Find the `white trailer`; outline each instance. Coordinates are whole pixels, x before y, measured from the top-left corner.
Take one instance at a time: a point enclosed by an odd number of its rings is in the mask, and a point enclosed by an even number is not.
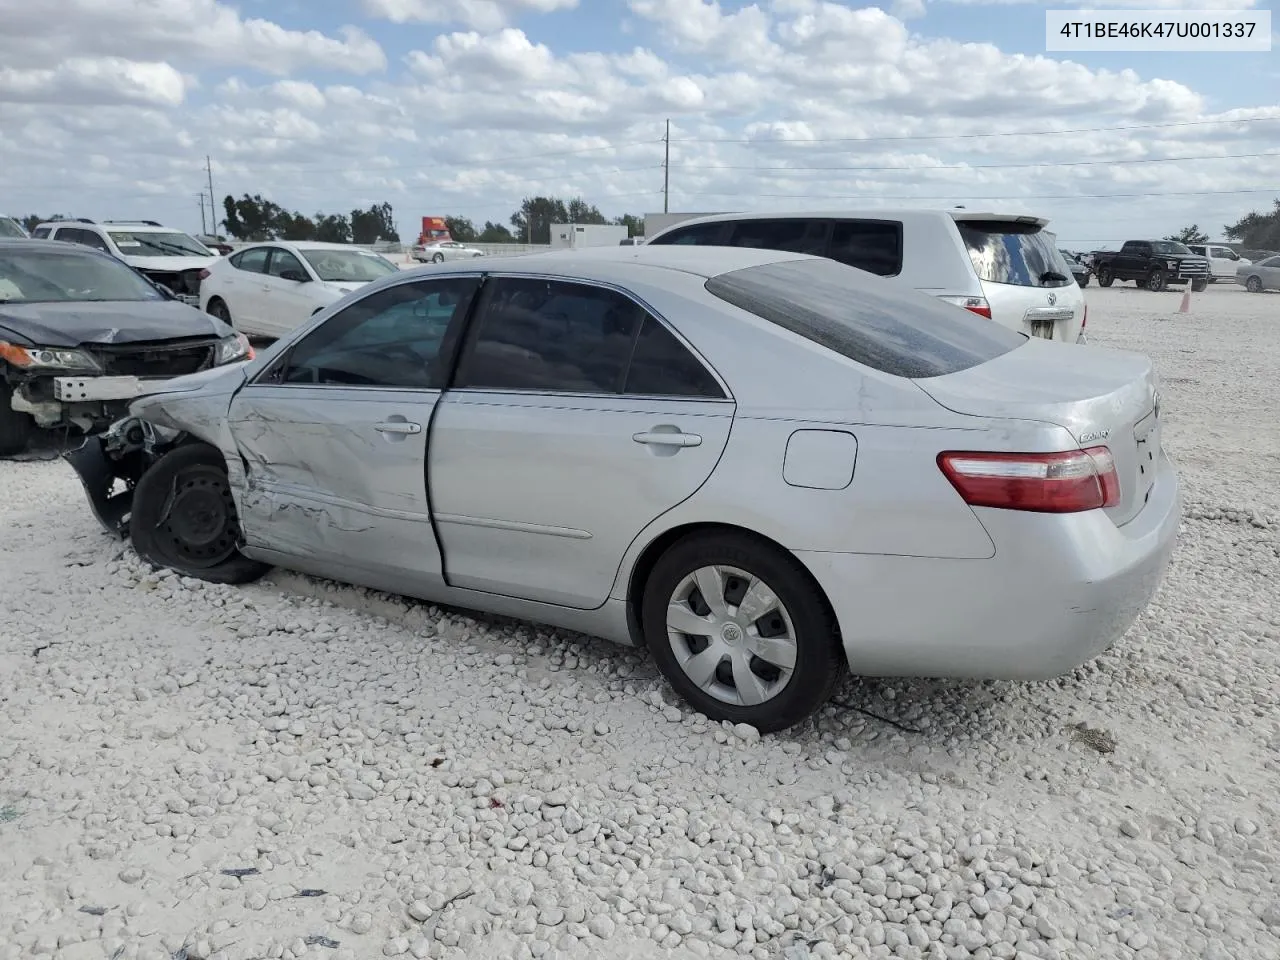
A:
[[[552,249],[579,249],[588,247],[617,246],[628,237],[628,229],[625,225],[567,224],[552,224],[550,237]]]

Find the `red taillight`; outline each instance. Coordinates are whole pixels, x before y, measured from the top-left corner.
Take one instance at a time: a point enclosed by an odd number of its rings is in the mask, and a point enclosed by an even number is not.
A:
[[[963,306],[971,312],[988,319],[992,319],[992,313],[989,304],[984,300],[979,300],[979,298],[970,298],[970,302],[968,302]]]
[[[201,269],[197,277],[202,281],[206,279],[211,275],[209,269]]]
[[[1087,319],[1088,311],[1087,304],[1085,304],[1083,310],[1083,316],[1080,330],[1082,333],[1087,325]]]
[[[1071,513],[1115,506],[1120,500],[1119,481],[1111,451],[1104,445],[1080,450],[1049,453],[944,452],[937,457],[939,467],[964,500],[970,505],[1047,513]]]

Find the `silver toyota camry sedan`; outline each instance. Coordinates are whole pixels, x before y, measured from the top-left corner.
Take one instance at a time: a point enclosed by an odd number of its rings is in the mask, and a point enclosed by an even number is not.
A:
[[[827,259],[751,249],[644,246],[488,259],[409,270],[361,287],[246,364],[171,379],[131,404],[130,416],[69,455],[99,519],[152,563],[215,582],[248,582],[274,565],[437,602],[530,619],[647,648],[671,684],[705,715],[772,731],[797,723],[824,703],[844,668],[865,675],[1030,679],[1060,675],[1107,648],[1128,628],[1158,586],[1174,544],[1181,509],[1177,476],[1161,445],[1161,408],[1151,362],[1139,354],[1030,339],[962,309]]]

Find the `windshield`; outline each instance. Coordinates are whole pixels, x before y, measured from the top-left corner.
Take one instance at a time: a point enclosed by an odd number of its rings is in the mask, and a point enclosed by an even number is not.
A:
[[[12,218],[6,217],[0,217],[0,237],[4,237],[25,238],[27,235],[20,223]]]
[[[180,232],[158,232],[142,231],[138,232],[110,230],[109,235],[124,255],[135,256],[214,257],[216,255],[193,238]]]
[[[1188,247],[1181,243],[1169,241],[1152,241],[1152,249],[1154,253],[1165,255],[1190,255],[1191,252]]]
[[[1068,265],[1054,245],[1053,235],[1042,230],[1039,225],[1000,220],[992,221],[960,220],[957,225],[978,276],[982,281],[1028,287],[1056,287],[1074,283]]]
[[[47,251],[0,251],[0,302],[76,302],[99,301],[141,301],[164,300],[163,295],[126,265],[107,256],[65,249],[60,245],[50,244],[58,249]]]
[[[315,271],[321,281],[359,283],[368,282],[398,271],[397,266],[379,255],[364,250],[351,250],[303,249],[299,251]]]
[[[859,363],[895,376],[914,378],[941,376],[972,367],[1004,354],[1026,342],[1026,337],[966,310],[898,286],[832,260],[821,259],[777,262],[733,271],[707,280],[704,289],[721,299]]]

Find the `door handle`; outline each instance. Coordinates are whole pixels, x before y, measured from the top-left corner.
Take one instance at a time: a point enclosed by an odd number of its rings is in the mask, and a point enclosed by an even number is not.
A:
[[[422,428],[419,423],[400,420],[392,420],[378,423],[374,425],[375,430],[383,433],[396,434],[415,435],[421,433]]]
[[[702,441],[702,436],[675,431],[668,432],[648,431],[633,434],[633,440],[638,443],[657,446],[694,447],[701,445]]]

